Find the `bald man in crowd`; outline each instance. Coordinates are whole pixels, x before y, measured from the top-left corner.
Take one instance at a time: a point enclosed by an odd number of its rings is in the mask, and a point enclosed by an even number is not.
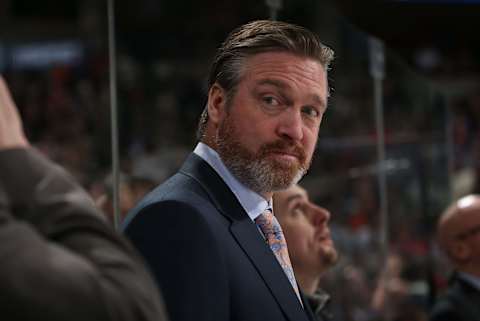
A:
[[[480,195],[470,195],[460,199],[446,209],[440,218],[437,231],[439,244],[441,248],[446,254],[454,267],[454,272],[447,291],[437,302],[432,311],[430,321],[475,321],[480,320]]]
[[[319,287],[321,276],[336,263],[338,255],[331,238],[328,224],[330,217],[329,211],[312,203],[309,198],[306,190],[296,184],[283,191],[275,193],[273,199],[274,213],[281,225],[288,244],[289,253],[298,283],[306,297],[318,321],[332,320],[332,316],[327,306],[330,296]]]

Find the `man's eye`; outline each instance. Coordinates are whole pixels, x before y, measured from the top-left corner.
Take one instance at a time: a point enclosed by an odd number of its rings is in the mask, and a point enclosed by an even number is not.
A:
[[[263,103],[264,102],[268,105],[272,106],[276,106],[280,105],[280,103],[275,97],[271,96],[265,96],[261,99],[263,99]]]
[[[292,212],[294,212],[292,213],[296,216],[299,215],[303,215],[304,213],[303,209],[300,207],[295,207]]]
[[[318,110],[315,108],[311,106],[306,106],[302,108],[302,112],[308,116],[309,117],[315,118],[319,117],[320,114]]]

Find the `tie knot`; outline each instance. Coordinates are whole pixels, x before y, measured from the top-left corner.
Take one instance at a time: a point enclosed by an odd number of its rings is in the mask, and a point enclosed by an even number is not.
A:
[[[283,239],[283,233],[280,224],[276,218],[270,210],[266,210],[255,219],[256,223],[261,230],[265,236],[267,240],[271,240],[273,238],[278,240]]]

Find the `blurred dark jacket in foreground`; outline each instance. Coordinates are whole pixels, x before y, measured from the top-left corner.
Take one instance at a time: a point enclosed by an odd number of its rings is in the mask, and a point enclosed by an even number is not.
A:
[[[67,173],[31,148],[0,149],[0,304],[2,320],[50,320],[88,321],[127,320],[167,320],[162,302],[152,280],[135,252],[125,240],[110,228],[87,195]]]

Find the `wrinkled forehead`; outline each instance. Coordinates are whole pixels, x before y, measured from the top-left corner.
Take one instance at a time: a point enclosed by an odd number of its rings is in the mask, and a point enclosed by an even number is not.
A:
[[[310,82],[311,87],[319,91],[317,94],[325,104],[329,94],[328,85],[328,73],[324,66],[317,60],[313,58],[292,53],[280,51],[272,51],[259,53],[248,57],[240,67],[241,73],[241,79],[251,78],[260,79],[264,76],[269,75],[279,75],[296,80],[301,79]]]

